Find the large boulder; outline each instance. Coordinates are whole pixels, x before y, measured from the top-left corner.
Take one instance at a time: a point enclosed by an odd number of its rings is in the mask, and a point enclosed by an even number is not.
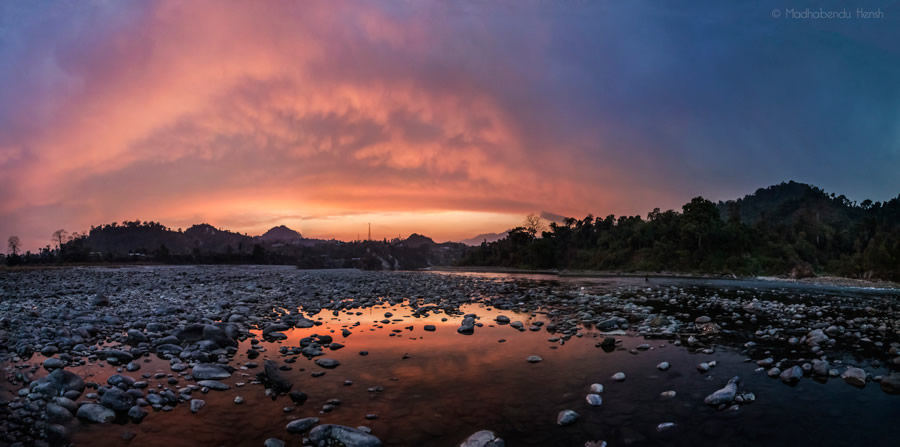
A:
[[[101,405],[95,404],[85,404],[78,408],[76,415],[82,421],[93,423],[105,423],[110,422],[116,418],[115,412]]]
[[[180,329],[174,334],[180,341],[185,342],[193,342],[198,341],[202,339],[205,326],[205,324],[195,323],[193,324],[189,324]]]
[[[740,379],[736,376],[729,380],[725,387],[722,388],[707,396],[704,400],[705,403],[710,405],[717,406],[723,404],[728,404],[734,401]]]
[[[227,390],[231,387],[224,383],[214,380],[201,380],[197,382],[199,386],[207,388],[211,390],[219,391],[223,391]]]
[[[780,375],[780,380],[787,384],[795,384],[801,380],[803,376],[803,371],[801,367],[796,365],[783,371]]]
[[[572,410],[563,410],[558,413],[557,422],[558,425],[563,426],[569,425],[573,423],[578,419],[580,415],[576,412]]]
[[[72,413],[64,407],[55,403],[49,403],[46,407],[46,412],[49,423],[57,423],[64,424],[70,421],[73,417]]]
[[[135,405],[135,398],[130,394],[116,387],[112,387],[105,391],[100,400],[100,404],[107,408],[117,412],[126,412],[131,409],[131,407]]]
[[[470,314],[465,316],[460,326],[457,331],[462,334],[466,334],[466,335],[474,333],[475,321],[475,315]]]
[[[320,358],[315,361],[316,365],[327,369],[331,369],[335,368],[341,364],[338,360],[327,358]]]
[[[825,334],[823,330],[819,329],[811,330],[807,335],[806,342],[809,347],[815,347],[828,341],[829,337]]]
[[[306,418],[300,419],[289,422],[286,426],[286,430],[290,433],[297,434],[303,433],[307,431],[317,424],[319,423],[319,419],[314,417],[308,417]]]
[[[291,328],[289,325],[282,323],[274,323],[265,327],[262,332],[263,337],[267,337],[274,333],[285,331]]]
[[[102,294],[97,294],[92,298],[91,303],[92,306],[97,307],[108,306],[110,303],[108,297]]]
[[[237,347],[238,343],[235,340],[228,336],[224,330],[214,325],[204,325],[202,333],[202,339],[210,341],[223,348],[228,347]]]
[[[461,443],[459,447],[504,447],[505,443],[502,438],[497,437],[495,433],[489,430],[481,430],[469,436],[466,440]]]
[[[318,425],[309,432],[309,439],[315,444],[323,442],[327,444],[331,444],[338,442],[342,444],[346,447],[382,447],[382,442],[376,437],[363,431],[353,428],[345,426],[330,424]]]
[[[129,376],[124,375],[120,374],[114,374],[107,379],[107,383],[111,386],[116,387],[120,384],[125,384],[126,387],[130,387],[134,385],[136,381],[135,379]]]
[[[829,372],[830,366],[828,362],[823,360],[816,359],[812,361],[812,373],[817,376],[824,377],[829,377]]]
[[[795,279],[800,279],[805,278],[812,277],[816,276],[811,264],[807,262],[800,262],[791,269],[790,276]]]
[[[148,337],[141,331],[137,329],[128,329],[127,334],[126,343],[133,346],[148,341]]]
[[[598,330],[605,331],[615,329],[618,327],[618,322],[614,317],[609,319],[605,320],[596,323],[596,327]]]
[[[218,380],[230,377],[232,375],[229,371],[218,365],[205,363],[194,365],[191,374],[196,380]]]
[[[124,363],[131,362],[135,357],[129,352],[123,350],[115,349],[107,349],[109,350],[104,350],[99,353],[99,356],[108,360],[113,359],[118,362]]]
[[[85,382],[79,375],[63,369],[57,369],[46,376],[38,380],[32,390],[34,392],[47,395],[61,396],[71,391],[83,392],[85,388]]]
[[[883,377],[880,383],[881,388],[885,393],[892,394],[900,394],[900,373],[893,373]]]
[[[162,355],[167,354],[175,356],[179,355],[183,351],[182,347],[174,344],[170,344],[166,343],[167,344],[161,344],[156,347],[156,353]]]
[[[294,384],[284,376],[279,369],[278,364],[272,360],[266,360],[264,366],[264,371],[257,374],[257,378],[266,385],[266,387],[271,388],[278,392],[288,392]]]
[[[840,376],[844,381],[852,385],[859,387],[864,387],[866,383],[866,375],[865,371],[859,368],[854,367],[850,367]]]

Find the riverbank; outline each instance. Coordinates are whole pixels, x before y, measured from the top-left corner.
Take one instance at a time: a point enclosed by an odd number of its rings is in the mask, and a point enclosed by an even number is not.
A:
[[[639,278],[698,279],[758,280],[767,281],[777,281],[809,285],[886,289],[900,289],[900,283],[885,280],[873,279],[860,279],[826,275],[803,278],[793,278],[786,276],[744,276],[716,274],[669,272],[646,272],[638,271],[632,272],[585,270],[526,269],[499,267],[433,267],[428,271],[435,271],[461,273],[494,273],[517,274],[542,274],[563,277],[608,278]]]
[[[314,444],[342,440],[347,447],[455,445],[486,430],[514,445],[583,445],[608,440],[614,445],[697,445],[709,440],[710,433],[729,445],[848,445],[852,441],[873,445],[900,435],[888,421],[898,417],[895,394],[900,393],[900,338],[892,294],[848,291],[835,287],[812,290],[729,280],[645,281],[625,278],[600,281],[544,281],[547,276],[332,270],[311,271],[279,266],[199,266],[140,268],[78,268],[0,273],[0,333],[0,445],[83,445],[117,447],[128,445],[213,446],[298,445],[306,437]],[[790,415],[801,415],[796,424],[778,424]],[[740,392],[726,395],[740,375]],[[831,412],[806,411],[810,402]],[[855,409],[835,418],[843,407]]]
[[[788,282],[802,284],[862,288],[891,289],[900,289],[900,283],[885,280],[871,279],[859,279],[824,275],[822,276],[796,279],[787,277],[770,277],[760,276],[755,279]]]

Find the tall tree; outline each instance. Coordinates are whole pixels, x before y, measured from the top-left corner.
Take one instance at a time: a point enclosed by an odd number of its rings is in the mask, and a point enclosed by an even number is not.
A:
[[[685,224],[683,231],[692,235],[696,238],[698,250],[702,250],[703,246],[702,242],[703,236],[708,234],[715,228],[716,224],[721,222],[719,217],[719,213],[714,203],[701,197],[695,197],[691,202],[683,206],[683,216],[685,220]]]
[[[56,243],[58,249],[62,249],[63,245],[67,239],[68,234],[66,230],[60,229],[54,232],[52,236],[51,241]]]
[[[543,231],[544,227],[543,223],[540,217],[534,213],[530,213],[525,217],[524,224],[524,228],[527,233],[531,235],[533,240],[539,232]]]
[[[18,236],[13,235],[8,238],[8,249],[12,256],[16,256],[20,247],[21,242]]]

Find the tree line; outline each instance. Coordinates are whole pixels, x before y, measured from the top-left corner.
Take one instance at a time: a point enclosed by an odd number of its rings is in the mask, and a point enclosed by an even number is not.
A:
[[[469,249],[457,265],[465,266],[495,266],[543,269],[571,269],[636,272],[683,272],[746,275],[789,275],[800,277],[816,274],[830,274],[850,277],[900,280],[900,196],[884,203],[867,200],[858,204],[803,183],[789,182],[773,186],[733,201],[715,203],[698,196],[682,207],[681,211],[653,209],[645,218],[637,216],[568,218],[546,226],[531,214],[522,226],[512,229],[504,239]]]
[[[291,240],[267,240],[213,227],[208,224],[197,224],[185,230],[174,230],[157,222],[136,220],[91,227],[88,233],[70,233],[62,229],[52,233],[49,244],[35,252],[21,252],[21,241],[16,235],[8,238],[8,254],[1,261],[10,266],[25,265],[124,263],[189,264],[262,264],[295,265],[301,268],[358,268],[371,270],[424,268],[436,265],[451,265],[459,259],[464,249],[463,244],[453,243],[438,244],[429,238],[415,234],[406,239],[347,242],[296,238]]]

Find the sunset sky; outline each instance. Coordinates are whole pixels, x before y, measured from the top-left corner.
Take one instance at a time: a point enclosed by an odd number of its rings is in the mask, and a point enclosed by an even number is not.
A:
[[[375,238],[423,233],[443,242],[514,227],[529,211],[573,216],[645,213],[655,207],[676,209],[696,195],[723,201],[790,179],[811,183],[854,200],[885,200],[900,194],[900,4],[873,1],[850,8],[882,9],[883,19],[808,19],[787,17],[783,9],[843,5],[777,1],[709,2],[549,0],[497,1],[188,1],[0,1],[0,237],[17,234],[30,251],[48,244],[53,230],[83,231],[94,225],[126,220],[154,220],[176,229],[203,222],[254,235],[283,223],[308,237],[354,239],[371,222]]]

